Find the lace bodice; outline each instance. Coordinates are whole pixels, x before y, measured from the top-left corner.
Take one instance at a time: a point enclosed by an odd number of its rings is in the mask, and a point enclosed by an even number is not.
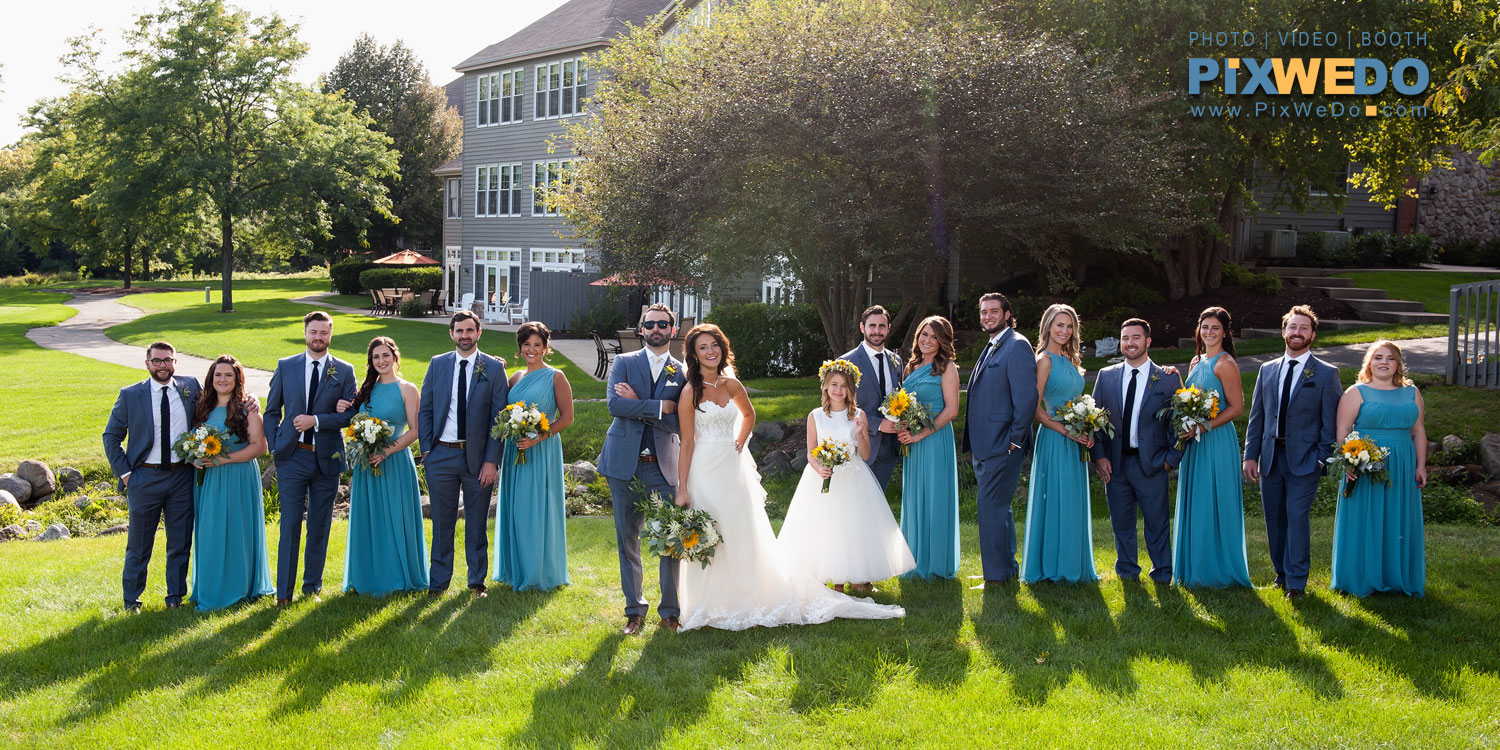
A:
[[[855,426],[853,421],[848,418],[846,412],[840,411],[834,412],[830,415],[824,413],[821,407],[811,412],[819,441],[829,439],[843,442],[849,445],[851,452],[856,449],[857,443],[854,432]]]
[[[694,417],[695,439],[697,443],[733,443],[735,439],[740,413],[732,400],[721,407],[705,399],[701,404],[701,410]]]

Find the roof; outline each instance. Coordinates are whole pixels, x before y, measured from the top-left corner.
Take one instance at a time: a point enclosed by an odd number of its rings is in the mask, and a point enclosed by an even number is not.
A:
[[[515,61],[556,51],[606,42],[625,32],[628,24],[643,25],[670,4],[670,0],[571,0],[560,7],[511,36],[482,50],[455,66],[456,70],[463,71],[504,62]]]
[[[465,90],[464,79],[462,75],[444,86],[448,106],[457,110],[460,116],[464,115]]]
[[[458,156],[432,170],[432,174],[440,176],[447,175],[461,175],[463,171],[463,161],[462,152]]]

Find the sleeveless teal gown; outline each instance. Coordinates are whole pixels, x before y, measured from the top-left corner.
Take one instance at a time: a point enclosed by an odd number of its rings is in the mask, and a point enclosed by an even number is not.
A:
[[[375,595],[408,590],[425,591],[429,586],[428,561],[418,479],[411,451],[405,450],[391,455],[380,464],[381,473],[377,476],[365,469],[355,467],[352,478],[348,537],[343,587],[347,591]],[[407,427],[405,407],[400,382],[375,384],[368,401],[360,409],[390,423],[395,430],[393,437],[399,437]]]
[[[516,591],[549,590],[568,583],[565,492],[562,449],[559,436],[551,436],[526,450],[527,463],[515,464],[517,450],[514,441],[507,441],[500,467],[500,488],[495,527],[493,580],[507,583]],[[557,369],[542,367],[521,377],[510,390],[509,403],[520,401],[539,405],[550,421],[558,417],[554,380]]]
[[[1027,584],[1045,580],[1075,583],[1099,580],[1093,561],[1089,486],[1086,462],[1080,458],[1079,444],[1049,428],[1039,425],[1031,467],[1023,544],[1021,580]],[[1052,416],[1063,405],[1083,392],[1086,380],[1074,364],[1063,356],[1049,352],[1051,369],[1043,390],[1043,406]]]
[[[1425,593],[1425,555],[1422,498],[1415,479],[1416,455],[1411,430],[1418,417],[1414,386],[1382,390],[1359,384],[1363,401],[1352,429],[1382,446],[1391,450],[1387,462],[1390,485],[1363,478],[1357,480],[1349,497],[1342,497],[1344,478],[1340,477],[1333,545],[1331,588],[1362,597],[1376,591],[1398,592],[1420,597]]]
[[[903,576],[924,579],[956,577],[959,561],[957,457],[951,422],[929,436],[911,445],[902,469],[902,498],[900,527],[915,560],[917,567]],[[902,387],[912,393],[934,420],[945,405],[940,376],[934,374],[929,363],[915,369],[902,383]]]
[[[1232,422],[1203,434],[1199,440],[1188,440],[1180,467],[1173,538],[1173,582],[1185,586],[1220,587],[1251,585],[1248,571],[1241,478],[1241,456],[1238,435]],[[1225,405],[1223,385],[1213,370],[1222,353],[1193,367],[1185,383],[1218,393],[1222,409]]]
[[[194,488],[193,583],[191,597],[200,611],[207,611],[227,607],[241,601],[273,593],[275,589],[269,568],[260,474],[256,462],[250,461],[213,467],[205,470],[203,484]],[[225,430],[226,407],[215,407],[206,422]],[[225,454],[244,448],[248,444],[231,435],[223,448]]]

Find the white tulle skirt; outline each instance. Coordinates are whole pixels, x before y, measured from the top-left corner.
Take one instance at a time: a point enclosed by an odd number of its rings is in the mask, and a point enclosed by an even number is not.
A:
[[[788,563],[783,557],[764,508],[766,494],[760,484],[760,476],[749,453],[736,452],[731,442],[699,442],[695,447],[687,483],[691,506],[707,511],[715,520],[723,541],[706,568],[684,561],[680,573],[681,624],[684,631],[705,626],[736,631],[756,626],[823,623],[836,618],[875,619],[904,617],[901,606],[879,604],[869,599],[850,597],[827,588],[821,580]]]
[[[886,501],[878,481],[865,463],[856,459],[835,468],[827,494],[822,492],[823,480],[810,465],[803,472],[778,538],[782,556],[789,566],[820,581],[838,583],[860,583],[883,580],[908,572],[915,567],[914,558]]]

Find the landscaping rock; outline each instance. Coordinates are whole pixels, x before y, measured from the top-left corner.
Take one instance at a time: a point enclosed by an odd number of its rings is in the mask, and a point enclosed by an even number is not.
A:
[[[33,490],[33,498],[39,495],[50,495],[57,491],[58,486],[56,478],[49,466],[41,461],[30,460],[21,462],[15,474],[30,483]]]
[[[498,508],[498,500],[493,498],[490,502],[487,513],[488,518],[493,519],[496,517]]]
[[[786,473],[791,471],[791,457],[786,453],[779,451],[772,451],[767,454],[760,467],[759,471],[764,476],[771,476],[779,474]]]
[[[99,534],[101,536],[107,536],[116,535],[128,532],[129,524],[127,523],[122,523],[102,530]]]
[[[420,499],[422,514],[424,519],[431,519],[431,502],[429,496],[423,495]]]
[[[95,483],[92,488],[95,493],[100,494],[108,494],[113,492],[116,488],[116,484],[104,481],[100,481]]]
[[[338,489],[335,501],[335,505],[344,504],[346,507],[350,501],[351,486],[347,485],[340,485]]]
[[[1449,466],[1447,467],[1433,467],[1430,478],[1432,481],[1454,486],[1465,484],[1469,481],[1468,470],[1463,466]]]
[[[33,494],[29,502],[29,507],[35,507],[51,501],[57,497],[53,494],[49,494],[41,495]]]
[[[274,462],[269,462],[261,475],[261,486],[263,491],[269,491],[276,483],[276,468]]]
[[[0,474],[0,490],[8,491],[21,507],[27,506],[33,493],[31,484],[25,480],[12,473]]]
[[[598,478],[597,467],[587,460],[576,462],[565,467],[565,475],[569,478],[581,484],[590,484]]]
[[[81,473],[78,469],[71,467],[63,467],[56,472],[56,477],[61,489],[64,494],[69,494],[77,491],[83,487],[83,477]]]
[[[42,525],[39,521],[33,520],[28,520],[24,523],[26,534],[34,533],[42,529]]]
[[[768,444],[774,444],[779,442],[785,438],[785,429],[779,422],[758,422],[753,431],[753,435]]]
[[[1455,434],[1449,434],[1442,438],[1441,443],[1443,451],[1451,453],[1457,451],[1464,445],[1465,441],[1459,436]]]
[[[0,529],[0,541],[7,541],[15,539],[19,539],[23,537],[25,533],[24,529],[20,525],[13,524]]]
[[[1438,442],[1428,441],[1427,446],[1427,455],[1430,456],[1442,450],[1441,446]]]
[[[333,517],[338,519],[345,520],[349,517],[349,510],[350,508],[348,503],[336,503],[332,510]]]
[[[587,490],[584,484],[575,484],[567,487],[565,495],[574,497],[587,494]]]
[[[89,506],[92,501],[89,495],[79,495],[74,501],[75,508],[81,510]]]
[[[13,494],[6,490],[0,489],[0,507],[9,506],[19,513],[21,511],[21,507],[19,503],[15,498]]]
[[[1487,432],[1480,442],[1481,465],[1485,473],[1492,476],[1500,476],[1500,433]]]
[[[47,527],[39,536],[35,537],[32,541],[42,542],[59,540],[71,538],[71,534],[65,525],[58,523],[54,523]]]
[[[797,450],[790,460],[790,467],[793,471],[800,472],[808,465],[808,457],[806,447]]]

